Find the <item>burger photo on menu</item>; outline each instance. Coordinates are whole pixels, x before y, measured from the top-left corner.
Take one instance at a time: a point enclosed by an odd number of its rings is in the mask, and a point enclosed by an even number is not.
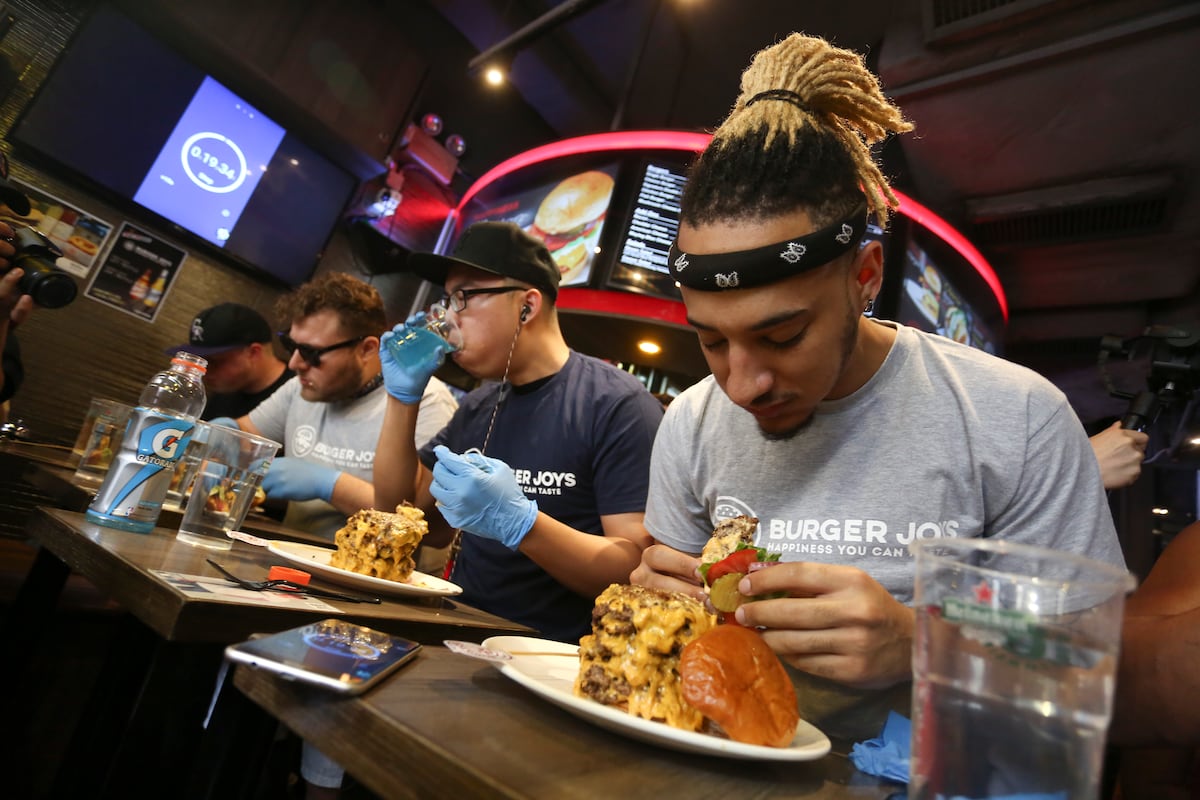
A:
[[[596,170],[589,170],[569,177],[557,184],[540,202],[532,224],[527,229],[527,233],[542,241],[559,267],[561,286],[586,281],[589,267],[593,259],[613,190],[615,180],[609,174]]]

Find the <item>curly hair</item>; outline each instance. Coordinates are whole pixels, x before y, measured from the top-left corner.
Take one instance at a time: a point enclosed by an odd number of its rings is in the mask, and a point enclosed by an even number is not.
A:
[[[325,310],[332,310],[337,314],[342,328],[349,336],[379,336],[387,329],[385,309],[380,294],[373,286],[342,272],[330,272],[319,276],[280,298],[275,304],[275,313],[285,330],[296,320],[308,317]]]
[[[878,81],[856,53],[834,47],[822,39],[795,33],[758,53],[742,76],[740,93],[732,109],[690,171],[681,204],[683,219],[692,224],[781,214],[801,207],[810,211],[816,223],[823,226],[841,218],[864,203],[883,225],[898,202],[869,149],[892,133],[910,131],[914,126],[903,118],[899,109],[884,97]]]

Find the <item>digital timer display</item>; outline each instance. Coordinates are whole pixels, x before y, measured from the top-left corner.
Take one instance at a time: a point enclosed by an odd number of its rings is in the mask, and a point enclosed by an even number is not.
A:
[[[144,206],[219,246],[224,246],[285,135],[285,130],[209,76],[205,77],[147,173],[133,199]]]

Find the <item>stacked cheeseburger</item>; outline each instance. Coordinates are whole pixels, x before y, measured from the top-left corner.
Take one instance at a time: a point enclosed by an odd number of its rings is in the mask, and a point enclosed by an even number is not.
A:
[[[630,714],[685,730],[715,733],[749,744],[783,747],[792,742],[799,719],[795,691],[780,661],[755,631],[733,624],[719,624],[702,602],[686,594],[633,585],[612,584],[597,598],[592,617],[592,633],[580,641],[580,668],[575,684],[575,693],[606,705],[624,708]],[[706,549],[705,559],[724,554]],[[743,520],[737,527],[743,532],[748,524]],[[730,553],[738,544],[729,540]]]

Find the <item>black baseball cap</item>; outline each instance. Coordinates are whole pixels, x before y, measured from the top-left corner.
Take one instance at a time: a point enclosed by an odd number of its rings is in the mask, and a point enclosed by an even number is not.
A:
[[[268,343],[274,338],[270,326],[263,316],[250,307],[234,303],[224,303],[199,312],[191,322],[189,341],[164,350],[168,354],[184,351],[201,356],[213,355],[254,343]]]
[[[443,256],[430,253],[414,253],[408,257],[408,266],[419,276],[439,285],[444,285],[448,269],[453,265],[462,265],[527,283],[539,289],[552,300],[557,297],[560,274],[559,268],[541,241],[525,233],[518,225],[506,222],[480,222],[468,227],[456,245],[451,256]]]
[[[9,163],[6,155],[0,150],[0,201],[9,207],[13,212],[22,217],[28,216],[31,210],[31,206],[27,196],[15,185],[9,181]]]

